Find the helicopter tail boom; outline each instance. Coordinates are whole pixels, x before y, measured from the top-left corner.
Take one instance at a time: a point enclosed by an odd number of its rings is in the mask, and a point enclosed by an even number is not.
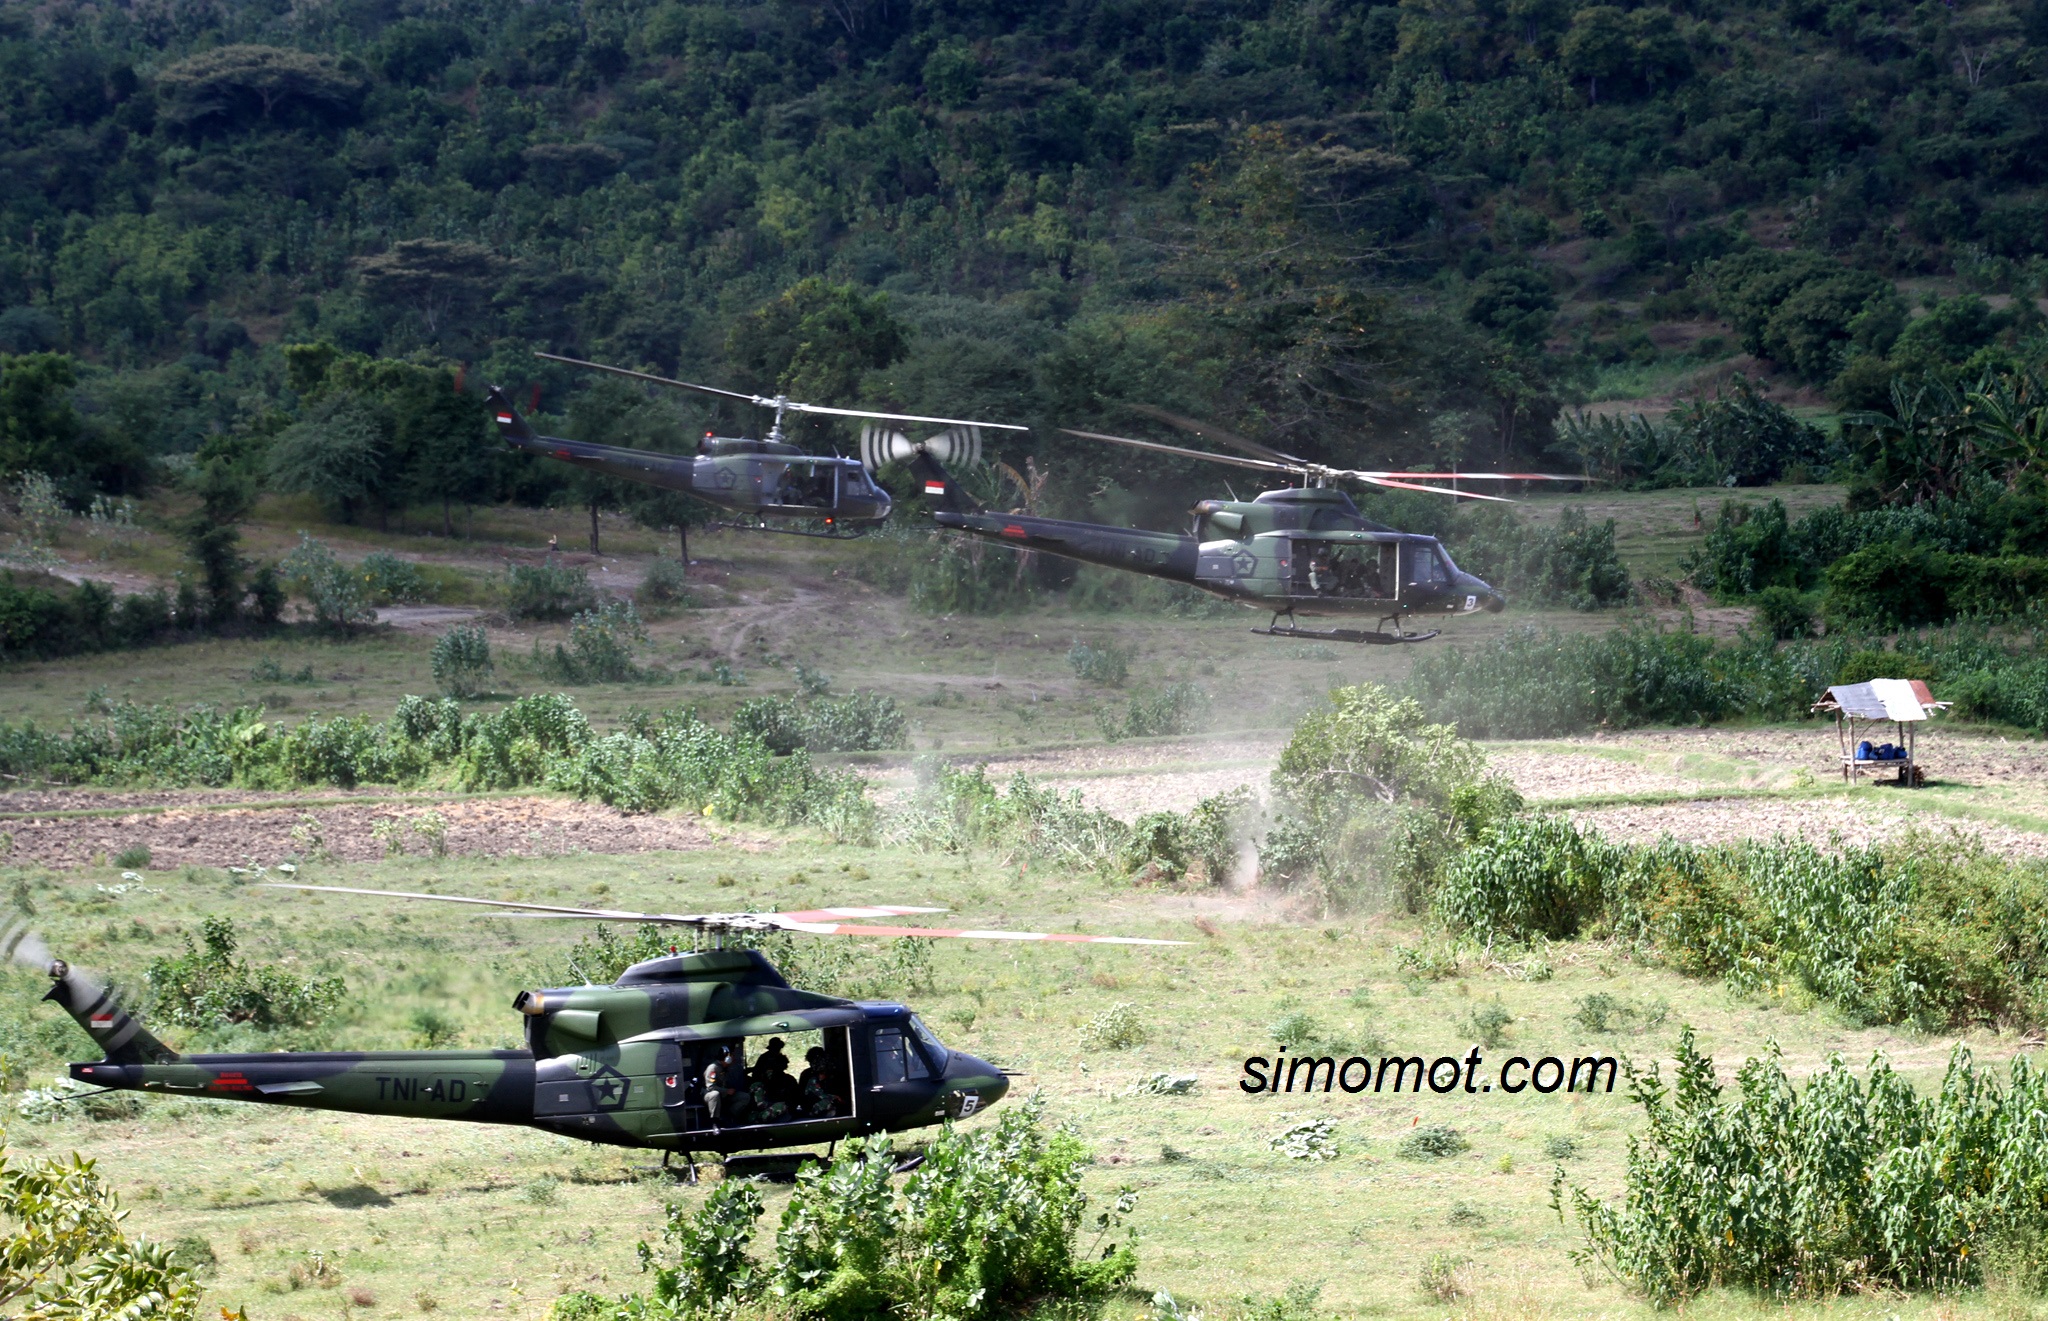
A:
[[[441,1052],[337,1052],[192,1055],[153,1063],[106,1061],[70,1064],[70,1077],[79,1082],[104,1088],[362,1113],[494,1123],[528,1123],[533,1117],[535,1065],[531,1052],[498,1050]]]

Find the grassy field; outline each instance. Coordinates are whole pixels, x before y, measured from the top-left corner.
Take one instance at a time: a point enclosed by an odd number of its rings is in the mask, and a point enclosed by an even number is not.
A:
[[[1019,1090],[1041,1090],[1096,1150],[1092,1188],[1139,1187],[1143,1286],[1225,1311],[1275,1294],[1290,1281],[1320,1283],[1323,1310],[1343,1314],[1433,1314],[1417,1280],[1432,1253],[1458,1256],[1469,1309],[1585,1313],[1638,1310],[1611,1284],[1588,1288],[1564,1253],[1576,1239],[1547,1208],[1551,1170],[1611,1192],[1634,1117],[1619,1091],[1610,1096],[1246,1096],[1235,1085],[1244,1056],[1272,1053],[1274,1023],[1305,1013],[1332,1048],[1463,1055],[1480,1009],[1497,1003],[1514,1019],[1496,1056],[1620,1052],[1645,1061],[1662,1053],[1683,1021],[1729,1066],[1776,1038],[1798,1072],[1839,1051],[1856,1060],[1882,1048],[1921,1082],[1936,1076],[1949,1043],[1850,1028],[1793,999],[1746,1000],[1587,945],[1562,946],[1425,980],[1404,972],[1401,956],[1423,933],[1398,919],[1302,920],[1261,896],[1149,894],[1099,880],[1018,873],[988,860],[838,848],[794,839],[773,850],[509,860],[411,860],[306,868],[302,877],[326,883],[678,909],[880,901],[943,904],[977,923],[1167,936],[1191,941],[1184,949],[1080,951],[964,943],[939,949],[933,987],[905,995],[946,1039],[1025,1074]],[[665,1200],[699,1195],[652,1178],[646,1157],[524,1132],[170,1100],[132,1121],[11,1124],[15,1145],[96,1156],[151,1235],[203,1235],[221,1258],[215,1296],[265,1317],[421,1312],[538,1317],[561,1289],[631,1285],[633,1241],[654,1231]],[[509,997],[558,965],[572,933],[379,901],[291,895],[234,884],[218,871],[149,874],[147,889],[111,895],[112,871],[20,874],[56,949],[83,964],[130,981],[209,912],[234,916],[252,957],[348,979],[350,1008],[321,1038],[332,1047],[405,1047],[415,1011],[436,1008],[461,1024],[461,1046],[511,1046],[519,1034]],[[79,1054],[83,1039],[54,1008],[34,1004],[35,978],[11,972],[3,995],[11,1036]],[[1321,1165],[1284,1159],[1267,1142],[1289,1123],[1323,1115],[1336,1120],[1342,1156]],[[1128,1051],[1082,1051],[1079,1027],[1117,1002],[1135,1005],[1150,1040]],[[1395,1142],[1417,1123],[1453,1125],[1472,1145],[1456,1158],[1420,1162],[1396,1156]],[[1654,1024],[1634,1033],[1589,1031],[1581,1007],[1595,994],[1625,1002]],[[1132,1084],[1158,1070],[1196,1075],[1190,1097],[1128,1096]],[[2016,1043],[1985,1037],[1979,1053],[1999,1059]],[[1723,1298],[1709,1312],[1752,1310]]]
[[[949,1042],[1017,1070],[1095,1150],[1090,1190],[1139,1189],[1140,1275],[1112,1315],[1138,1317],[1155,1289],[1216,1317],[1642,1315],[1649,1310],[1610,1282],[1585,1280],[1568,1255],[1580,1237],[1548,1208],[1553,1171],[1611,1196],[1636,1114],[1614,1095],[1247,1096],[1236,1085],[1245,1056],[1271,1053],[1283,1019],[1337,1049],[1458,1057],[1494,1023],[1504,1040],[1487,1058],[1615,1052],[1652,1061],[1691,1023],[1725,1072],[1776,1040],[1796,1073],[1882,1050],[1923,1086],[1937,1077],[1953,1040],[1852,1027],[1792,990],[1751,998],[1583,943],[1430,966],[1431,934],[1416,920],[1384,913],[1329,917],[1262,889],[1156,890],[974,857],[828,845],[810,836],[709,825],[685,852],[562,851],[508,838],[505,855],[306,863],[302,880],[686,911],[872,902],[944,905],[972,925],[1168,936],[1190,944],[1159,950],[942,944],[932,986],[900,991]],[[1050,608],[992,618],[930,617],[855,577],[867,547],[726,534],[693,540],[700,606],[654,622],[643,660],[670,672],[662,683],[572,687],[578,705],[602,722],[635,707],[687,703],[720,720],[748,696],[794,691],[798,664],[895,696],[911,715],[915,745],[1053,777],[1128,814],[1150,808],[1140,777],[1178,806],[1234,782],[1261,783],[1282,732],[1333,684],[1400,677],[1421,648],[1333,648],[1252,637],[1250,613],[1211,618]],[[394,1315],[541,1317],[561,1291],[636,1287],[634,1242],[655,1234],[667,1203],[702,1196],[653,1174],[654,1159],[525,1131],[156,1100],[131,1120],[10,1120],[14,1147],[95,1156],[149,1235],[204,1237],[219,1260],[210,1298],[268,1320]],[[181,1046],[410,1047],[426,1010],[449,1016],[467,1048],[515,1044],[514,992],[558,976],[575,931],[370,900],[290,895],[240,884],[221,867],[157,865],[136,888],[104,860],[56,872],[17,860],[0,878],[64,957],[131,985],[213,913],[233,917],[249,957],[348,981],[347,1006],[330,1025],[271,1041],[165,1034]],[[2048,823],[2048,761],[1986,735],[1956,740],[1941,791],[1913,800],[1827,786],[1828,735],[1808,729],[1665,732],[1497,746],[1500,763],[1554,804],[1593,812],[1602,829],[1629,813],[1712,805],[1757,835],[1820,809],[1987,822],[2029,833]],[[402,693],[431,691],[432,620],[336,642],[298,633],[12,667],[0,674],[0,717],[63,724],[97,695],[151,702],[261,702],[279,715],[387,713]],[[491,631],[502,699],[543,685],[524,657],[562,634],[490,616],[490,584],[506,559],[582,545],[581,514],[479,512],[475,541],[314,526],[347,554],[385,545],[467,577],[458,597]],[[1570,502],[1615,520],[1632,572],[1670,574],[1728,491],[1532,499],[1524,513],[1545,519]],[[0,1042],[31,1085],[90,1049],[30,973],[0,972]],[[1213,730],[1249,735],[1103,745],[1096,711],[1181,679],[1213,694]],[[1706,1316],[2021,1316],[2010,1298],[1859,1297],[1791,1307],[1718,1293],[1691,1305]],[[1064,658],[1075,638],[1131,646],[1134,678],[1123,690],[1078,681]],[[579,558],[599,581],[635,582],[663,540],[608,523],[605,559]],[[1620,616],[1517,611],[1451,623],[1445,639],[1479,640],[1523,623],[1606,629]],[[1289,1160],[1269,1144],[1290,1123],[1330,1117],[1342,1155],[1324,1164]],[[1083,1050],[1080,1028],[1120,1002],[1133,1006],[1148,1040],[1126,1051]],[[1455,1126],[1471,1149],[1441,1161],[1402,1158],[1398,1140],[1423,1123]],[[243,819],[237,846],[276,823],[247,860],[274,864],[294,849],[282,813]],[[279,551],[311,511],[270,504],[250,543]],[[151,532],[99,568],[158,572],[169,543]],[[1132,1085],[1158,1071],[1196,1076],[1190,1096],[1133,1095]],[[1840,495],[1816,486],[1735,494],[1810,508]],[[1424,1291],[1431,1260],[1455,1263],[1456,1299]],[[1597,996],[1623,1005],[1634,1030],[1595,1030]],[[118,832],[146,802],[95,809],[94,829]],[[1982,1032],[1970,1044],[2001,1065],[2022,1043]],[[743,685],[708,681],[718,663],[745,673]]]
[[[470,616],[487,627],[497,659],[500,696],[565,687],[596,720],[609,721],[630,708],[690,704],[716,720],[753,695],[795,691],[795,666],[823,670],[840,689],[871,688],[894,696],[909,710],[918,747],[993,751],[1099,738],[1096,710],[1121,707],[1130,694],[1078,681],[1064,659],[1075,640],[1117,643],[1133,651],[1131,692],[1192,680],[1212,695],[1221,729],[1285,729],[1332,684],[1399,679],[1424,648],[1334,646],[1257,637],[1265,613],[1234,609],[1195,619],[1131,609],[1076,611],[1061,603],[997,616],[935,616],[915,611],[900,594],[859,580],[878,547],[736,532],[702,534],[692,539],[694,608],[648,621],[650,640],[640,659],[663,678],[647,685],[565,685],[537,674],[531,656],[563,639],[567,626],[510,621],[490,609],[507,561],[537,562],[551,534],[598,587],[631,590],[659,551],[675,551],[666,537],[607,517],[602,558],[582,553],[588,525],[580,511],[479,510],[473,540],[326,525],[300,500],[267,500],[246,536],[252,554],[279,555],[306,529],[347,557],[387,548],[437,569],[448,609],[394,613],[397,624],[344,642],[292,631],[271,639],[208,640],[131,652],[8,667],[0,677],[0,718],[63,725],[97,692],[112,700],[262,704],[278,715],[388,714],[400,695],[434,691],[429,662],[434,637]],[[1571,503],[1617,522],[1618,544],[1634,576],[1675,575],[1680,557],[1704,535],[1691,521],[1697,504],[1709,526],[1725,490],[1530,498],[1522,513],[1541,522]],[[140,532],[126,548],[110,548],[73,527],[56,547],[76,568],[133,590],[177,567],[176,546],[165,528],[178,511],[174,496],[147,505]],[[1531,623],[1573,630],[1611,628],[1618,615],[1512,608],[1503,615],[1448,620],[1443,642],[1474,643]],[[1772,488],[1797,511],[1840,497],[1835,487]],[[1707,625],[1727,632],[1747,611],[1713,611]],[[728,687],[712,680],[720,663],[745,680]]]

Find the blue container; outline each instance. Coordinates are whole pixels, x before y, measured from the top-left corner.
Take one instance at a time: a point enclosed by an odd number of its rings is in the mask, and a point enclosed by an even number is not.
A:
[[[1859,761],[1874,760],[1874,751],[1873,746],[1868,740],[1858,743],[1854,758]]]

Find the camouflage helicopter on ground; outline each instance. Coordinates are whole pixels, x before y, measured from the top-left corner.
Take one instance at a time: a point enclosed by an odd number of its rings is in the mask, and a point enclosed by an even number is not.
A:
[[[104,1052],[103,1060],[70,1064],[73,1080],[103,1088],[373,1114],[528,1126],[596,1143],[681,1154],[694,1177],[695,1152],[763,1151],[913,1129],[967,1117],[1000,1101],[1010,1085],[1005,1070],[943,1045],[910,1008],[900,1003],[853,1001],[793,988],[757,949],[722,947],[728,933],[770,933],[1172,945],[1184,942],[1145,938],[869,925],[858,920],[943,912],[936,908],[872,906],[783,913],[671,914],[589,909],[451,896],[303,885],[272,888],[465,904],[521,916],[687,927],[714,947],[637,962],[610,984],[520,991],[511,1006],[524,1018],[525,1049],[180,1055],[148,1032],[108,992],[57,958],[25,927],[6,932],[4,953],[54,979],[46,998],[66,1010]],[[809,1067],[799,1079],[769,1061],[775,1039]]]
[[[939,525],[991,543],[1049,554],[1179,582],[1274,615],[1262,635],[1355,643],[1410,643],[1435,638],[1440,630],[1408,632],[1402,621],[1504,609],[1504,594],[1456,566],[1437,538],[1400,531],[1364,518],[1347,495],[1329,484],[1346,478],[1379,487],[1506,503],[1503,498],[1430,483],[1477,481],[1583,481],[1587,478],[1537,473],[1440,473],[1339,469],[1321,465],[1161,410],[1141,410],[1238,448],[1251,456],[1242,458],[1102,433],[1066,430],[1076,437],[1288,475],[1303,484],[1262,493],[1251,501],[1205,499],[1194,506],[1192,532],[1182,535],[987,510],[958,485],[935,453],[919,452],[911,460]],[[1294,623],[1295,615],[1376,617],[1377,629],[1303,629]]]
[[[725,526],[837,538],[858,536],[888,518],[892,501],[870,472],[921,447],[955,464],[979,461],[982,428],[1022,431],[1022,426],[824,406],[721,389],[540,352],[538,357],[636,380],[773,409],[774,419],[766,438],[721,437],[707,432],[694,455],[676,455],[538,435],[519,413],[504,390],[493,386],[487,398],[502,438],[513,447],[615,477],[683,492],[749,520]],[[860,458],[810,454],[784,437],[783,420],[791,413],[865,419]],[[945,428],[917,442],[879,422],[927,424]],[[777,525],[813,521],[824,530]]]

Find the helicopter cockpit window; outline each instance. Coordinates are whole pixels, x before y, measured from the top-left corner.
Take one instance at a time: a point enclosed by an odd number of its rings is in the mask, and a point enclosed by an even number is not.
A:
[[[917,1016],[913,1015],[909,1020],[912,1030],[937,1068],[941,1070],[945,1068],[949,1058],[949,1051]]]
[[[874,1062],[874,1083],[880,1085],[926,1079],[931,1076],[922,1056],[900,1028],[885,1027],[876,1029],[873,1036]]]
[[[1411,543],[1402,547],[1403,581],[1406,587],[1433,588],[1445,585],[1449,580],[1440,552],[1434,545]]]

